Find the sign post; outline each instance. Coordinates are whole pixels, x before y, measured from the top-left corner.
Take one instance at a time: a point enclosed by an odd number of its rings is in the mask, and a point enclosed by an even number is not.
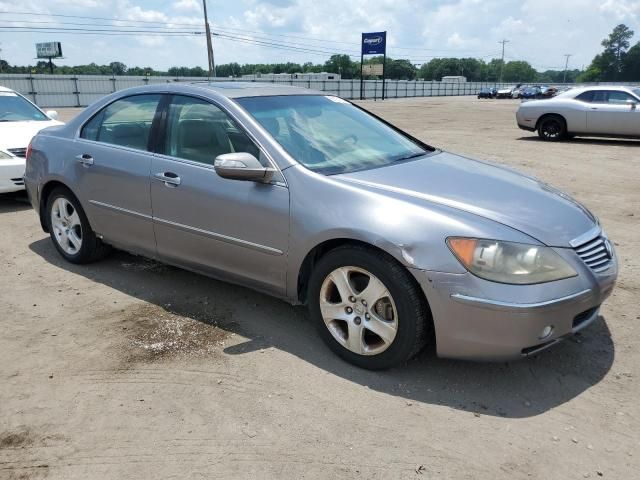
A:
[[[361,54],[360,99],[364,100],[364,76],[363,78],[364,67],[363,63],[364,55],[383,55],[382,74],[382,100],[386,99],[385,98],[386,53],[386,31],[382,32],[362,33]],[[369,72],[371,73],[375,70],[369,67]],[[379,71],[375,69],[376,73]]]
[[[48,59],[49,65],[50,73],[53,74],[53,67],[52,58],[58,58],[62,57],[62,48],[60,42],[48,42],[44,43],[36,43],[36,51],[38,59]]]

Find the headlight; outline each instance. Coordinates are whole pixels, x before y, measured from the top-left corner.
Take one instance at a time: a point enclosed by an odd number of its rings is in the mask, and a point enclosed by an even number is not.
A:
[[[12,155],[4,151],[0,150],[0,160],[7,159],[9,159],[13,157]]]
[[[454,254],[467,270],[479,277],[492,281],[509,284],[532,284],[548,282],[576,276],[577,274],[570,265],[549,247],[518,243],[481,239],[452,237],[447,239],[447,244]]]

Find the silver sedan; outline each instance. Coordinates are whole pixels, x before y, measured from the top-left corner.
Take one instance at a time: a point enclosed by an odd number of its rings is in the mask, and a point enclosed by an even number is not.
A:
[[[617,275],[617,257],[598,221],[584,206],[545,183],[493,165],[438,150],[355,105],[335,96],[286,86],[240,83],[152,85],[114,93],[85,110],[67,125],[45,130],[36,136],[29,147],[25,182],[32,204],[60,254],[71,263],[88,263],[104,257],[112,246],[281,297],[294,304],[306,304],[320,335],[334,352],[356,365],[373,369],[386,368],[409,359],[427,344],[434,344],[440,356],[488,360],[521,358],[539,352],[586,327],[597,318],[600,305],[611,294]]]
[[[522,102],[516,114],[517,125],[522,129],[529,131],[536,131],[543,140],[557,141],[576,136],[597,136],[635,138],[640,138],[640,87],[597,86],[570,89],[550,99]]]

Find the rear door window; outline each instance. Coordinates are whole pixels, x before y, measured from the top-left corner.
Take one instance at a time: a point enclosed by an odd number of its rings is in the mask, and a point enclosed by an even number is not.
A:
[[[103,109],[84,125],[81,131],[80,137],[85,139],[142,150],[150,150],[149,143],[152,124],[161,99],[161,94],[148,94],[128,97],[115,101]]]

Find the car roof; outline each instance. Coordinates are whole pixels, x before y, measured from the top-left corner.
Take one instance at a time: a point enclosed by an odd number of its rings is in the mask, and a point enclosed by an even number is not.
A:
[[[3,86],[0,86],[0,92],[13,92],[15,91],[11,89]]]
[[[588,91],[602,91],[604,90],[609,91],[613,90],[614,91],[623,91],[627,92],[633,88],[628,86],[614,85],[595,85],[593,86],[585,86],[577,87],[571,90],[572,94],[573,93],[579,94]]]
[[[208,89],[228,98],[254,97],[265,96],[292,95],[324,95],[327,94],[316,90],[292,86],[276,82],[272,83],[260,82],[212,82],[207,81],[203,82],[191,82],[186,85],[191,85],[195,87]]]

